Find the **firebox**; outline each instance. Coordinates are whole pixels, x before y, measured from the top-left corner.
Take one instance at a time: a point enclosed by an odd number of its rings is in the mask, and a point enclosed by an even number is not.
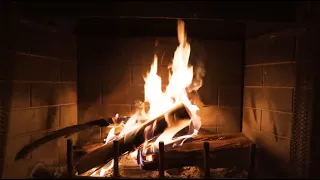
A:
[[[319,159],[317,153],[318,104],[317,83],[318,75],[318,26],[317,3],[306,3],[180,2],[80,2],[45,2],[3,2],[4,12],[1,29],[2,38],[0,66],[1,150],[0,173],[3,178],[200,178],[319,177],[316,169]]]

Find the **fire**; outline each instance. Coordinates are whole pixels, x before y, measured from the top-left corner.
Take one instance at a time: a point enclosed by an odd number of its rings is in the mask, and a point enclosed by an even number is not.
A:
[[[155,54],[150,70],[144,78],[145,83],[144,86],[144,90],[145,96],[144,103],[149,105],[149,109],[146,113],[145,107],[140,108],[127,122],[118,136],[115,135],[115,128],[111,129],[105,141],[107,143],[129,132],[134,130],[146,121],[150,120],[162,114],[171,109],[175,106],[181,103],[185,105],[189,111],[191,119],[180,120],[177,122],[171,119],[167,118],[166,119],[168,126],[166,130],[159,136],[155,140],[149,141],[148,137],[150,133],[152,134],[156,126],[156,122],[152,125],[148,126],[145,130],[146,141],[143,145],[142,152],[147,158],[147,160],[152,160],[151,156],[147,155],[146,152],[150,150],[153,152],[157,152],[159,142],[163,141],[165,145],[176,142],[175,145],[182,145],[186,139],[196,135],[201,126],[201,120],[197,113],[199,109],[196,105],[192,104],[188,96],[188,92],[191,91],[197,90],[202,86],[202,81],[197,74],[194,75],[193,66],[189,65],[189,58],[191,50],[191,47],[187,40],[187,34],[185,31],[185,23],[179,19],[177,28],[179,45],[175,52],[171,67],[171,72],[169,72],[169,83],[164,92],[162,89],[162,78],[157,74],[158,66],[158,59]],[[179,137],[174,137],[178,132],[189,126],[189,133]],[[113,166],[113,160],[112,163],[106,167],[100,169],[100,176],[104,175],[105,171]],[[132,158],[137,158],[137,151],[135,151],[130,154]],[[192,81],[196,79],[196,84]],[[97,175],[97,171],[93,174]]]

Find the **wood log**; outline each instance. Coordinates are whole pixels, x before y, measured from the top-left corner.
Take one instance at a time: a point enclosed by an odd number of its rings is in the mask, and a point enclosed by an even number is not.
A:
[[[165,170],[175,168],[181,168],[185,166],[194,166],[203,167],[203,159],[204,155],[203,142],[205,141],[209,143],[210,152],[209,155],[208,166],[211,168],[231,168],[235,167],[246,168],[248,167],[250,151],[250,146],[253,142],[241,133],[237,134],[221,134],[209,136],[196,136],[186,143],[179,147],[172,148],[170,145],[166,145],[164,157],[164,166]],[[151,155],[153,159],[152,161],[147,161],[146,156],[142,156],[140,148],[139,151],[142,161],[140,158],[140,168],[144,170],[149,170],[154,171],[158,169],[159,158],[157,153]]]
[[[156,136],[160,134],[165,130],[168,125],[166,121],[165,117],[171,119],[169,120],[178,121],[182,119],[190,119],[189,112],[183,104],[179,104],[165,113],[153,119],[147,121],[137,128],[138,129],[133,130],[118,138],[119,146],[119,155],[121,155],[129,151],[129,152],[134,150],[138,147],[145,142],[145,129],[149,126],[156,122],[156,126],[154,131],[153,136]],[[113,146],[111,142],[96,150],[85,155],[81,158],[79,160],[76,164],[76,169],[79,175],[91,169],[105,164],[109,162],[113,157]]]
[[[28,154],[35,149],[48,142],[62,137],[66,137],[71,135],[72,134],[89,129],[93,127],[104,127],[109,125],[115,123],[115,119],[113,118],[109,118],[105,119],[100,119],[81,124],[71,126],[55,131],[54,131],[48,135],[41,138],[27,145],[20,150],[17,154],[14,160],[18,160],[26,157],[27,153]],[[122,117],[120,120],[124,120]]]

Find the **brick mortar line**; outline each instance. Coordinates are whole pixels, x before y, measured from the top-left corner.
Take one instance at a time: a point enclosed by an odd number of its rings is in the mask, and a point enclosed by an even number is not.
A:
[[[77,103],[68,103],[66,104],[62,104],[52,105],[42,106],[38,106],[23,108],[17,108],[11,109],[8,111],[7,112],[15,111],[20,110],[25,110],[34,109],[43,108],[58,107],[66,106],[77,105]]]
[[[242,107],[240,106],[219,106],[221,105],[215,107],[230,109],[238,109]]]
[[[225,106],[211,105],[202,105],[204,106],[200,106],[200,108],[211,107],[224,108],[235,108],[233,109],[241,108],[241,106]]]
[[[23,83],[38,84],[42,83],[45,84],[77,84],[77,82],[67,81],[36,81],[20,80],[10,80],[10,82],[17,83]],[[6,80],[0,80],[1,83],[6,82]]]
[[[21,137],[28,137],[29,135],[30,139],[30,143],[32,139],[31,138],[32,135],[34,135],[47,132],[52,132],[63,128],[59,127],[56,127],[54,128],[53,128],[45,130],[36,131],[24,133],[17,135],[13,136],[9,136],[8,135],[7,140],[12,140],[17,139]]]
[[[21,55],[29,56],[34,57],[41,58],[45,59],[52,60],[60,62],[76,62],[75,60],[71,60],[58,58],[47,56],[40,55],[38,54],[34,54],[22,52],[17,52],[13,50],[6,48],[4,48],[5,51],[16,54]]]
[[[277,89],[275,88],[280,89],[295,89],[295,87],[286,86],[288,87],[282,86],[244,86],[244,88],[264,88]]]
[[[233,85],[230,85],[226,86],[218,86],[217,89],[240,89],[241,88],[240,85],[232,86]]]
[[[257,131],[270,136],[274,136],[284,139],[291,140],[291,138],[283,136],[276,135],[271,133],[269,133],[265,131],[260,130],[252,129],[253,131]]]
[[[295,113],[292,112],[278,111],[266,109],[256,108],[251,107],[243,106],[244,109],[251,109],[264,111],[273,112],[286,114],[290,114],[292,115]]]
[[[87,106],[102,105],[109,105],[124,106],[131,106],[135,104],[106,104],[108,103],[103,104],[99,104],[95,103],[96,104],[86,103],[78,103],[78,106]]]
[[[254,64],[252,65],[245,65],[245,68],[255,67],[266,66],[279,65],[290,64],[294,64],[297,62],[293,61],[289,61],[291,62],[283,62],[269,63]]]

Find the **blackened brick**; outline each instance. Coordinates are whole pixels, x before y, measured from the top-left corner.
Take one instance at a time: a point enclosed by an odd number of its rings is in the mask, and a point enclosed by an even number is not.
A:
[[[229,42],[217,41],[215,46],[212,50],[215,55],[215,56],[209,58],[214,58],[218,59],[218,63],[216,64],[218,67],[218,73],[219,85],[222,86],[234,86],[241,85],[242,81],[243,81],[242,76],[242,68],[243,70],[242,63],[242,46],[241,42]],[[207,60],[211,60],[213,59],[209,59]]]
[[[32,90],[31,91],[31,106],[40,106],[55,105],[59,103],[59,84],[57,83],[36,83],[31,85]]]
[[[144,38],[101,38],[91,37],[89,38],[85,38],[81,40],[79,48],[80,58],[88,59],[89,58],[93,61],[98,61],[104,65],[117,66],[131,64],[141,64],[150,65],[153,61],[154,57],[154,53],[155,39],[146,37]],[[84,48],[88,52],[82,52]]]
[[[76,61],[77,59],[77,53],[76,36],[72,34],[66,33],[55,33],[53,41],[53,48],[52,52],[53,52],[52,56],[59,59],[65,60],[69,60]]]
[[[103,91],[103,103],[112,104],[132,104],[137,100],[143,101],[144,99],[144,86],[142,85],[128,85],[124,87],[114,88],[104,88]]]
[[[262,111],[262,120],[261,129],[266,132],[271,133],[278,136],[286,137],[290,138],[291,137],[292,121],[292,114],[285,113],[281,113],[268,111]]]
[[[284,138],[273,135],[266,134],[260,131],[254,130],[256,129],[251,129],[247,127],[244,127],[243,131],[246,136],[247,136],[256,143],[258,147],[260,147],[269,154],[270,154],[275,158],[279,159],[285,162],[289,162],[290,150],[290,139],[288,138]]]
[[[34,132],[56,128],[59,126],[60,112],[60,111],[59,107],[42,107],[44,108],[40,108],[34,109],[33,118],[32,122],[29,122],[28,124],[30,131],[30,132]]]
[[[30,107],[30,84],[26,83],[13,83],[11,88],[12,90],[10,101],[11,101],[11,107],[12,109],[19,108],[25,108]]]
[[[27,133],[50,129],[58,127],[59,123],[59,119],[60,113],[59,107],[44,107],[40,108],[36,108],[23,110],[18,110],[10,111],[9,117],[9,131],[8,133],[9,137],[13,137],[19,135]]]
[[[234,87],[236,88],[228,87],[230,88],[219,88],[219,106],[232,107],[240,107],[241,105],[241,97],[242,95],[241,90],[242,89]]]
[[[43,162],[47,164],[57,164],[59,160],[59,142],[58,140],[54,140],[49,142],[48,142],[36,149],[32,152],[32,159],[35,161],[39,161]],[[42,132],[38,133],[31,135],[31,142],[33,142],[43,137],[48,135],[51,132]]]
[[[178,45],[178,41],[177,38],[163,37],[158,37],[155,42],[155,54],[158,56],[159,64],[164,65],[170,64],[171,63],[174,56],[174,53]]]
[[[127,56],[131,61],[132,64],[150,64],[153,62],[154,58],[154,56],[155,38],[151,38],[145,37],[147,38],[131,38],[126,41],[126,46],[128,54],[128,56]]]
[[[53,44],[55,37],[54,38],[55,33],[47,31],[46,29],[33,29],[33,30],[35,34],[32,41],[32,46],[31,53],[34,54],[53,58],[54,56],[53,57],[54,51],[53,53],[54,48],[54,44]]]
[[[129,105],[106,105],[104,106],[105,112],[105,117],[112,117],[117,113],[121,116],[130,116],[131,114],[131,106]]]
[[[135,84],[139,85],[137,84],[143,85],[145,83],[144,79],[150,71],[151,66],[149,65],[135,65],[133,66],[132,67],[131,83],[133,84]],[[158,71],[157,73],[159,73]]]
[[[218,88],[213,86],[214,85],[207,84],[203,84],[203,85],[198,91],[200,95],[201,101],[206,105],[218,105]]]
[[[59,62],[55,60],[48,59],[27,55],[13,53],[9,53],[9,57],[12,62],[12,67],[8,67],[13,69],[12,70],[12,79],[15,80],[21,80],[40,81],[59,81]]]
[[[243,126],[246,126],[251,129],[255,129],[260,130],[261,122],[261,110],[257,110],[248,108],[244,108],[243,111]]]
[[[77,80],[77,63],[75,62],[62,62],[60,65],[60,81],[65,82],[76,82]]]
[[[217,132],[217,127],[205,127],[201,126],[201,131],[198,133],[205,134],[203,135],[210,134],[208,135],[212,134],[216,134]]]
[[[77,85],[75,84],[66,84],[62,83],[64,84],[59,84],[58,104],[64,104],[77,103]]]
[[[279,111],[288,112],[292,112],[293,98],[293,89],[287,88],[244,88],[244,107],[250,107],[264,109]]]
[[[117,87],[123,87],[129,85],[130,85],[132,79],[131,76],[132,72],[132,68],[129,66],[113,66],[113,67],[107,64],[105,64],[105,70],[102,72],[100,77],[96,77],[98,81],[99,79],[105,87],[108,89],[111,89]],[[143,74],[135,73],[135,77],[139,78],[142,77]]]
[[[28,128],[28,124],[31,124],[33,120],[34,111],[33,109],[30,109],[26,110],[18,110],[12,111],[9,113],[8,126],[8,136],[11,137],[12,137],[26,133],[29,131]]]
[[[219,76],[222,76],[221,75],[219,71],[219,66],[220,58],[217,57],[216,49],[217,45],[217,41],[211,41],[204,41],[203,43],[205,47],[205,53],[207,58],[205,59],[204,64],[205,75],[202,80],[203,80],[203,82],[202,86],[198,91],[202,100],[204,104],[209,105],[217,105],[218,103],[218,96]]]
[[[262,67],[247,67],[245,68],[244,81],[244,85],[247,86],[262,86],[263,79],[262,72],[263,74]]]
[[[280,22],[271,22],[273,23],[267,22],[255,22],[253,23],[248,23],[246,27],[246,31],[247,37],[251,38],[252,37],[258,37],[259,35],[266,34],[272,32],[277,32],[285,30],[290,28],[291,24]]]
[[[77,105],[65,105],[60,107],[61,116],[60,121],[60,128],[64,128],[69,126],[76,125],[78,120],[77,115]]]
[[[78,102],[82,104],[97,104],[101,103],[101,84],[96,82],[84,81],[80,82],[79,81],[78,88],[79,88],[78,93]]]
[[[20,161],[16,161],[15,163],[15,157],[18,152],[25,146],[30,143],[30,136],[22,136],[22,137],[11,139],[12,138],[7,139],[7,143],[5,153],[5,158],[4,167],[10,167],[12,168]],[[26,156],[26,160],[30,160],[31,158],[31,154],[29,154]],[[20,162],[22,161],[22,163],[26,163],[26,161],[25,160],[21,160]]]
[[[102,104],[79,104],[78,107],[78,123],[83,123],[87,122],[101,118],[105,117],[104,115],[106,110],[105,107],[104,108]]]
[[[38,55],[56,58],[62,60],[76,60],[77,56],[77,50],[75,38],[73,35],[69,34],[65,34],[56,32],[52,32],[47,30],[34,29],[33,31],[37,34],[33,36],[32,45],[32,54],[36,54]]]
[[[4,106],[5,101],[4,103],[5,99],[5,92],[4,87],[5,89],[5,84],[2,82],[0,82],[0,107]]]
[[[315,29],[309,28],[311,29],[305,29],[302,35],[297,36],[297,42],[296,57],[297,61],[312,61],[316,60],[316,58],[320,56],[320,52],[319,52],[317,47],[319,47],[320,43],[318,34],[316,29]]]
[[[275,65],[265,66],[263,69],[263,82],[264,86],[268,86],[285,87],[294,87],[295,85],[295,64],[283,64],[281,65]]]
[[[5,64],[6,58],[5,54],[4,49],[3,47],[0,47],[0,80],[3,80],[5,77],[5,68],[6,70]]]
[[[246,45],[246,64],[255,64],[268,63],[283,62],[287,62],[294,61],[295,42],[295,38],[293,36],[275,35],[270,34],[266,35],[263,35],[256,39],[253,39],[247,40]]]
[[[3,172],[2,179],[24,179],[28,178],[29,173],[31,173],[27,170],[33,168],[27,160],[22,160],[22,162],[16,162],[12,165],[8,166],[5,166]],[[30,159],[29,162],[31,162]],[[28,169],[26,168],[27,166],[28,168]]]
[[[223,133],[236,133],[240,132],[240,128],[238,127],[234,127],[224,126],[220,126],[222,127],[217,127],[217,132],[218,134]]]
[[[218,115],[217,116],[217,121],[219,122],[219,126],[217,127],[221,127],[221,130],[224,129],[224,132],[239,132],[240,130],[240,118],[241,120],[240,113],[240,108],[219,108],[220,110]],[[218,133],[220,133],[219,130],[218,128]]]
[[[128,38],[119,38],[121,37],[114,38],[98,36],[78,36],[78,57],[79,61],[82,61],[88,63],[92,63],[96,64],[100,63],[100,66],[104,66],[108,68],[119,66],[125,66],[131,63],[130,43],[128,43]]]
[[[30,53],[31,51],[31,47],[33,38],[35,34],[35,33],[28,25],[28,24],[21,22],[17,20],[13,20],[15,21],[10,21],[9,31],[8,38],[8,44],[5,46],[9,47],[7,48],[13,51],[18,52]]]
[[[200,116],[202,124],[202,126],[209,127],[215,127],[219,125],[219,123],[217,117],[218,115],[219,117],[220,109],[220,108],[216,106],[200,106],[200,111],[199,109],[198,115]]]
[[[78,142],[76,142],[80,145],[82,145],[91,141],[91,142],[97,140],[101,140],[101,128],[99,127],[95,128],[94,128],[83,131],[80,132],[78,136]]]
[[[218,105],[218,88],[211,84],[203,84],[203,85],[198,91],[200,95],[201,101],[206,105]]]

